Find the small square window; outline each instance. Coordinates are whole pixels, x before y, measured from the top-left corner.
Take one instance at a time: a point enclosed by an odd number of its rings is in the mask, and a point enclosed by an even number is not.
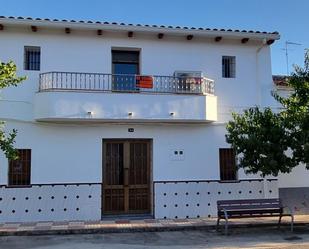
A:
[[[39,71],[40,69],[40,58],[41,56],[40,51],[40,47],[29,46],[25,46],[24,49],[24,70],[30,70]]]
[[[225,78],[235,78],[236,76],[236,57],[234,56],[223,56],[222,59],[222,77]]]

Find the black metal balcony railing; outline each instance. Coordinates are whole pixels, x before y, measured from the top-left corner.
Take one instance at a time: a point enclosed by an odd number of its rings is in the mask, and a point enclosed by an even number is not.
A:
[[[164,93],[198,94],[214,94],[214,81],[204,77],[188,77],[160,76],[150,76],[128,75],[120,75],[97,73],[58,72],[49,72],[40,74],[40,78],[39,91],[65,90],[82,91],[98,91],[133,92]]]

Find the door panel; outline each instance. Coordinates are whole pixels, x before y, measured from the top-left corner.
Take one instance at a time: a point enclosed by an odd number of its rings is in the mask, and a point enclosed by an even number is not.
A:
[[[103,192],[103,196],[105,196],[105,201],[103,201],[104,207],[105,212],[112,212],[113,210],[121,212],[124,208],[124,200],[123,177],[123,143],[115,142],[112,142],[104,144],[104,148],[105,154],[104,153],[105,164],[105,168],[103,186],[104,191]]]
[[[148,149],[148,143],[146,142],[143,143],[139,142],[134,142],[130,143],[130,167],[129,184],[132,185],[141,185],[146,184],[147,186],[148,180]]]
[[[104,205],[105,203],[104,210],[106,213],[119,212],[123,212],[124,210],[124,193],[123,189],[105,189],[104,194],[105,198]]]
[[[149,189],[147,188],[133,188],[129,190],[129,209],[133,214],[133,212],[138,213],[147,213],[149,210]]]
[[[149,143],[145,142],[130,142],[130,159],[129,182],[130,186],[129,197],[129,209],[133,212],[143,211],[148,209],[149,197],[149,157]]]
[[[111,214],[150,213],[150,140],[108,140],[103,142],[103,171],[104,177],[102,194],[103,192],[102,200],[103,214]]]
[[[121,143],[107,143],[106,146],[106,154],[105,158],[106,162],[106,172],[105,176],[106,176],[105,180],[106,184],[111,185],[123,185],[123,144]]]

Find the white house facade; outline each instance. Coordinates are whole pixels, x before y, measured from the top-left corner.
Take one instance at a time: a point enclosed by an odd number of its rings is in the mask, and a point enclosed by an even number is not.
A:
[[[236,170],[235,158],[225,139],[225,126],[233,111],[237,112],[252,106],[275,106],[270,94],[274,88],[271,69],[270,45],[279,38],[279,34],[254,31],[249,31],[206,29],[59,20],[0,17],[0,61],[13,60],[17,65],[19,75],[27,75],[27,80],[18,86],[5,89],[1,92],[0,119],[6,122],[5,130],[18,129],[15,147],[21,152],[17,161],[8,161],[2,152],[0,159],[0,221],[97,220],[107,217],[129,215],[159,218],[187,218],[216,216],[216,201],[223,199],[262,198],[279,197],[280,188],[298,187],[296,177],[271,178],[265,179]]]

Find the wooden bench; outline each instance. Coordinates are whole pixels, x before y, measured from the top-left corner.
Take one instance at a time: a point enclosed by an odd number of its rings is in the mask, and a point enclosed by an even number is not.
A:
[[[278,227],[280,228],[282,216],[291,216],[291,230],[293,233],[294,217],[293,210],[288,207],[283,206],[280,199],[243,199],[241,200],[221,200],[217,201],[218,216],[217,223],[217,230],[218,230],[221,219],[225,219],[225,234],[229,233],[228,232],[228,220],[234,218],[243,218],[264,217],[279,217]],[[289,213],[284,213],[284,207],[289,209]]]

